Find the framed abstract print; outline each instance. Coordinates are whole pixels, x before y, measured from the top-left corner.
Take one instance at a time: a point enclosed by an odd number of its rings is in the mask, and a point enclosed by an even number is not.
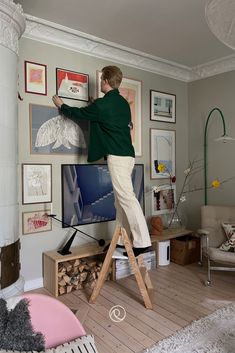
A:
[[[22,214],[22,234],[27,235],[25,234],[29,234],[43,232],[52,230],[52,224],[51,220],[53,220],[47,215],[50,214],[50,210],[46,210],[40,211],[42,210],[38,211],[24,212]]]
[[[30,93],[42,95],[47,95],[47,66],[42,64],[32,62],[28,61],[25,61],[25,92]]]

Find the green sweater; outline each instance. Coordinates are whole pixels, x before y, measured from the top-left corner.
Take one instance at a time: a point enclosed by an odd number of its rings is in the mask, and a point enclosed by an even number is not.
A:
[[[71,107],[65,104],[61,105],[61,112],[67,117],[71,119],[75,122],[78,120],[90,120],[90,138],[88,152],[88,162],[93,162],[109,154],[120,156],[129,156],[134,157],[135,155],[134,148],[131,141],[130,129],[129,125],[131,121],[131,114],[129,104],[119,93],[118,89],[114,89],[106,93],[104,97],[96,99],[92,104],[86,107],[79,108],[75,107]]]

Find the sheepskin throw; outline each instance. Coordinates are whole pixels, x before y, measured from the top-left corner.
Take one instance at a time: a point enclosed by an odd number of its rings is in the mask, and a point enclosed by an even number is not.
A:
[[[4,299],[0,298],[0,349],[8,350],[23,351],[41,351],[45,350],[45,342],[44,338],[42,334],[38,332],[34,332],[32,326],[28,307],[29,303],[27,299],[20,300],[12,310],[8,311],[7,303]]]

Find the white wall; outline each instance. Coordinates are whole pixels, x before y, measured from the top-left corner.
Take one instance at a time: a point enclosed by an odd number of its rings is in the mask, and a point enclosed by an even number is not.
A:
[[[61,163],[85,163],[86,159],[79,156],[65,155],[48,155],[30,154],[29,104],[33,103],[52,106],[51,97],[56,91],[56,67],[87,73],[90,77],[90,94],[96,97],[96,70],[100,70],[104,66],[114,63],[63,49],[59,47],[49,45],[23,38],[20,43],[19,84],[20,91],[23,101],[19,103],[19,163],[52,163],[53,183],[53,211],[61,219]],[[179,190],[182,183],[183,173],[188,160],[188,106],[187,87],[186,83],[118,64],[122,70],[125,76],[142,81],[142,144],[143,156],[136,158],[136,163],[145,163],[145,208],[147,217],[151,216],[151,206],[150,187],[156,184],[156,180],[150,180],[150,151],[149,128],[156,128],[176,130],[176,168],[177,186]],[[21,235],[21,257],[22,273],[30,288],[30,282],[42,277],[42,252],[57,248],[64,239],[66,231],[57,223],[53,221],[53,231],[28,235]],[[176,94],[176,124],[162,123],[150,121],[150,89]],[[24,60],[46,64],[48,72],[48,96],[24,93]],[[113,222],[83,226],[82,229],[98,238],[111,236],[114,228]],[[20,196],[20,222],[22,217],[22,212],[44,209],[45,205],[22,205]],[[80,236],[75,240],[85,242],[89,239]],[[68,104],[81,104],[69,99]]]
[[[235,71],[233,71],[190,83],[188,92],[189,96],[189,156],[191,160],[195,158],[199,159],[203,158],[203,137],[206,120],[211,109],[217,107],[222,110],[226,123],[228,135],[235,137],[235,117],[234,98],[235,76]],[[218,113],[214,112],[210,119],[208,127],[208,165],[208,186],[212,180],[218,178],[222,181],[228,178],[235,176],[235,141],[227,143],[215,142],[214,139],[222,135],[223,131],[222,121]],[[224,183],[219,189],[212,189],[208,190],[208,204],[215,205],[234,205],[235,201],[235,178],[228,182]],[[191,226],[195,229],[200,226],[200,207],[204,202],[204,190],[195,192],[190,195],[190,220]],[[196,176],[191,187],[203,187],[203,171]]]

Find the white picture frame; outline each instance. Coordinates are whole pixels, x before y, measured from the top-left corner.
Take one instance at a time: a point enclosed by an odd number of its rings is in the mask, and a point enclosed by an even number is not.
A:
[[[150,161],[151,175],[151,179],[158,179],[169,178],[169,176],[175,176],[175,130],[167,130],[150,128]],[[158,170],[158,165],[162,163],[166,166],[166,170],[162,172]]]
[[[167,214],[172,212],[174,208],[176,201],[176,186],[174,185],[166,184],[164,185],[160,185],[157,187],[157,191],[152,190],[151,207],[152,205],[152,215],[154,215]]]
[[[22,204],[48,203],[52,201],[52,164],[22,164]]]

